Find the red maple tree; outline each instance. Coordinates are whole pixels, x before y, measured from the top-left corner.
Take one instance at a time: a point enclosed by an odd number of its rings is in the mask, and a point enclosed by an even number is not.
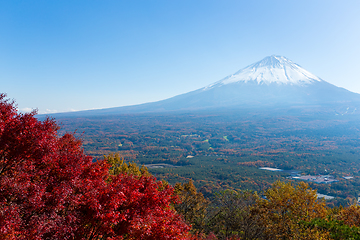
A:
[[[190,228],[170,206],[175,200],[172,187],[163,185],[152,176],[135,177],[129,174],[109,175],[109,165],[104,161],[93,162],[91,157],[83,153],[81,141],[75,138],[73,134],[56,135],[59,128],[54,119],[48,119],[40,121],[34,117],[35,112],[22,114],[18,112],[13,102],[9,101],[4,94],[0,94],[0,239],[187,239],[192,237],[188,233]]]

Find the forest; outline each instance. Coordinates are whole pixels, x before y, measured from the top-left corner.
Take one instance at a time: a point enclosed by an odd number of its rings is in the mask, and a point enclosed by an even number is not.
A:
[[[269,172],[258,169],[261,167],[276,167],[281,169],[298,171],[302,175],[331,175],[339,181],[331,184],[317,184],[309,181],[309,185],[320,193],[336,197],[328,203],[336,206],[349,204],[358,197],[360,181],[359,170],[360,138],[359,140],[360,126],[359,115],[341,115],[341,108],[336,111],[301,108],[297,109],[247,109],[188,112],[162,113],[83,117],[69,117],[56,119],[61,127],[60,133],[73,132],[82,139],[85,151],[96,159],[112,153],[118,153],[128,162],[134,162],[140,165],[163,163],[174,165],[176,167],[156,168],[149,168],[150,172],[160,179],[164,179],[172,184],[193,180],[195,185],[206,197],[216,192],[228,189],[262,191],[268,188],[277,180],[285,180],[290,175],[285,172]],[[344,175],[354,178],[345,180]]]
[[[0,101],[0,239],[165,239],[213,240],[228,239],[360,239],[360,207],[355,200],[347,205],[330,205],[323,199],[317,199],[317,191],[303,181],[294,181],[286,180],[281,172],[268,172],[257,169],[261,165],[290,168],[292,161],[282,165],[280,160],[256,160],[256,156],[267,156],[267,152],[261,149],[252,156],[250,149],[244,155],[230,154],[221,151],[220,146],[234,145],[235,134],[223,135],[224,143],[217,145],[212,142],[215,135],[203,135],[207,131],[198,129],[196,133],[178,135],[178,140],[170,144],[180,149],[169,153],[179,157],[168,160],[159,158],[160,154],[147,158],[141,148],[125,151],[133,151],[133,155],[123,155],[119,149],[124,141],[116,142],[119,151],[95,157],[87,153],[85,142],[90,140],[82,132],[83,140],[79,139],[76,132],[64,133],[55,119],[47,118],[41,121],[35,117],[36,113],[18,113],[14,103],[1,94]],[[207,138],[201,142],[209,144],[207,148],[195,146],[187,152],[180,147],[193,144],[192,138]],[[165,163],[173,167],[148,169],[142,163]],[[204,170],[212,169],[205,180],[200,178],[206,175]],[[138,155],[142,156],[141,164],[135,163]],[[351,166],[351,161],[344,161],[343,167]],[[170,174],[169,169],[179,169],[178,173]],[[341,175],[347,171],[333,169]],[[165,136],[159,130],[154,136]],[[349,182],[356,183],[356,174]],[[259,190],[250,190],[257,183]],[[131,137],[134,146],[138,143]],[[214,133],[220,130],[214,127]],[[92,122],[88,127],[95,126]],[[261,181],[267,186],[261,186]],[[245,157],[243,161],[238,160]]]

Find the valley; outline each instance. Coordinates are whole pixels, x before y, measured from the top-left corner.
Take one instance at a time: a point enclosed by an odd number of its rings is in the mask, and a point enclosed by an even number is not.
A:
[[[195,185],[205,196],[210,197],[216,192],[228,189],[243,190],[247,189],[260,192],[267,190],[276,180],[306,181],[321,194],[335,197],[329,205],[348,204],[360,195],[360,114],[357,110],[360,106],[360,95],[326,82],[285,57],[272,55],[246,67],[233,74],[202,88],[159,101],[130,106],[57,114],[53,115],[61,126],[60,134],[76,132],[77,136],[82,139],[85,152],[94,157],[94,161],[110,154],[119,153],[125,161],[147,166],[152,174],[173,184],[193,179]],[[302,174],[293,180],[289,178],[288,171],[296,171]],[[261,167],[282,169],[286,171],[263,171]],[[345,180],[343,176],[353,176]],[[332,177],[315,177],[328,175]]]
[[[360,240],[360,83],[358,74],[360,49],[360,1],[114,1],[0,1],[0,77],[1,81],[0,104],[0,240],[281,240]]]
[[[264,109],[228,111],[205,111],[162,114],[158,113],[92,117],[57,119],[62,128],[61,133],[77,131],[77,136],[82,138],[85,152],[99,159],[111,153],[119,153],[127,161],[142,165],[157,164],[162,167],[148,168],[158,179],[164,179],[170,183],[183,182],[193,179],[197,188],[207,196],[224,189],[247,189],[262,191],[268,188],[274,181],[287,179],[288,174],[284,172],[272,172],[259,169],[261,167],[274,167],[286,170],[298,170],[304,175],[321,175],[330,174],[338,179],[351,174],[354,178],[328,184],[308,182],[321,193],[337,197],[334,203],[343,203],[358,196],[360,181],[360,137],[360,124],[358,115],[335,115],[330,111],[312,112],[305,108],[298,108],[290,113],[287,109],[269,110]],[[178,167],[167,167],[163,164],[170,164]]]

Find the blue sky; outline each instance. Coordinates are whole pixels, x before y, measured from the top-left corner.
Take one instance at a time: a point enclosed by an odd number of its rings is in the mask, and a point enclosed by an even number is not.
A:
[[[69,1],[65,0],[39,1],[0,0],[0,74],[1,92],[7,93],[9,98],[15,99],[20,110],[38,108],[39,113],[47,113],[122,106],[160,100],[200,88],[219,80],[269,55],[283,55],[323,79],[338,86],[360,93],[360,78],[358,73],[360,69],[360,1],[303,0],[299,1],[256,1],[167,0],[99,1]]]

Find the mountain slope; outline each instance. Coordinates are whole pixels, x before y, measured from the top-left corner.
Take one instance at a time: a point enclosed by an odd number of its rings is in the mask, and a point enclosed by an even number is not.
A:
[[[214,108],[233,107],[274,107],[279,106],[337,104],[352,104],[357,106],[360,102],[360,94],[354,93],[342,88],[337,87],[321,79],[284,57],[272,55],[258,62],[248,66],[233,74],[219,81],[197,90],[183,94],[161,101],[130,106],[97,110],[85,111],[70,113],[73,115],[87,115],[129,113],[153,112],[187,110],[194,110]]]
[[[299,85],[310,84],[316,82],[321,82],[322,80],[285,57],[273,55],[265,58],[264,59],[245,68],[215,83],[210,85],[205,88],[210,88],[214,87],[238,82],[242,82],[246,83],[251,82],[255,82],[259,84],[269,84],[273,83],[282,84]]]

